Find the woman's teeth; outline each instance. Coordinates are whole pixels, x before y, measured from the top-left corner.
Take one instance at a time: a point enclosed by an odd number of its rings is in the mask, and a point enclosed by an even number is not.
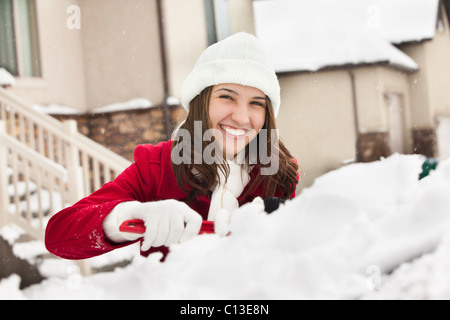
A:
[[[246,134],[247,132],[247,130],[241,129],[235,129],[225,126],[221,125],[222,129],[228,133],[233,135],[236,136],[242,136]]]

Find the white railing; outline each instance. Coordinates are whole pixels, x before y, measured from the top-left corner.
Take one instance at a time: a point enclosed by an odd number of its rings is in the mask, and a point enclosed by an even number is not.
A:
[[[77,130],[76,121],[72,120],[61,122],[50,116],[35,111],[29,103],[0,87],[0,120],[5,121],[7,134],[26,145],[38,153],[59,164],[69,170],[70,179],[73,184],[71,194],[73,202],[83,195],[88,195],[116,176],[132,163],[129,161],[81,134]],[[79,174],[80,168],[84,173]]]
[[[18,225],[35,238],[43,240],[46,223],[51,216],[63,208],[76,202],[99,188],[105,183],[110,181],[123,171],[131,162],[84,136],[77,131],[77,123],[73,120],[61,122],[47,115],[35,111],[29,103],[0,87],[0,227],[9,223],[14,223]]]
[[[24,229],[29,234],[38,240],[44,240],[44,232],[46,224],[52,213],[59,211],[68,205],[68,171],[60,165],[55,163],[18,141],[7,135],[4,122],[0,120],[0,165],[1,173],[0,194],[2,195],[1,210],[4,222],[13,223]]]

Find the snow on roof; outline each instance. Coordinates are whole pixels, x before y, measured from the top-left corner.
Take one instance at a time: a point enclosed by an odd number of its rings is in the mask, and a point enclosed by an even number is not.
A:
[[[82,114],[81,110],[80,110],[70,107],[52,103],[48,105],[33,104],[32,107],[34,110],[44,114],[61,115],[73,115]]]
[[[151,103],[148,99],[142,98],[136,98],[128,101],[117,103],[115,103],[97,108],[93,109],[90,113],[102,113],[117,112],[130,110],[141,109],[146,109],[154,106],[152,102]]]
[[[405,42],[420,41],[433,38],[435,33],[439,0],[433,0],[307,0],[266,0],[264,1],[254,1],[255,27],[257,36],[261,41],[269,59],[277,72],[302,71],[316,71],[325,67],[352,64],[378,63],[383,62],[409,70],[414,70],[419,67],[415,61],[393,45]]]
[[[347,0],[353,7],[357,8],[355,16],[355,21],[359,27],[365,27],[374,33],[377,33],[390,42],[396,44],[415,41],[420,41],[433,38],[435,34],[437,22],[439,5],[439,0]]]
[[[143,98],[135,98],[124,102],[115,103],[99,107],[89,111],[89,113],[96,114],[102,113],[123,112],[130,110],[153,108],[154,104],[147,99]],[[62,115],[67,115],[82,114],[84,111],[70,107],[52,103],[46,106],[37,104],[32,106],[35,110],[45,114]]]
[[[4,68],[0,68],[0,86],[11,86],[15,84],[15,80],[13,76],[5,69]]]

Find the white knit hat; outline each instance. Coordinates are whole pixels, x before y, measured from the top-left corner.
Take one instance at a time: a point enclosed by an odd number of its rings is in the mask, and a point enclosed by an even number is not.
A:
[[[268,61],[262,49],[258,39],[254,36],[247,33],[240,32],[208,47],[202,54],[197,61],[192,71],[183,83],[181,95],[182,104],[185,109],[189,111],[189,103],[206,88],[210,86],[226,83],[231,83],[254,87],[262,91],[271,101],[274,111],[275,117],[278,113],[280,105],[280,88],[278,80],[274,70]]]

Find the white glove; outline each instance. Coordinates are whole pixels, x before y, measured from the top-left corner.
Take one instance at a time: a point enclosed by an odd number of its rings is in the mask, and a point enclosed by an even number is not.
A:
[[[185,203],[175,200],[162,200],[162,201],[142,203],[137,201],[126,202],[118,204],[108,215],[103,222],[103,229],[108,238],[117,243],[121,243],[129,241],[133,241],[143,237],[144,239],[142,243],[141,250],[146,252],[151,247],[168,246],[172,244],[184,242],[198,235],[202,224],[202,217]],[[146,229],[144,235],[118,231],[120,226],[125,220],[139,219],[144,221]]]
[[[232,212],[240,206],[237,199],[239,197],[250,180],[250,176],[243,166],[232,161],[228,161],[230,172],[226,182],[225,176],[221,170],[218,170],[219,180],[214,189],[212,194],[210,207],[207,220],[214,221],[215,229],[215,233],[222,236],[228,234],[231,217]]]

